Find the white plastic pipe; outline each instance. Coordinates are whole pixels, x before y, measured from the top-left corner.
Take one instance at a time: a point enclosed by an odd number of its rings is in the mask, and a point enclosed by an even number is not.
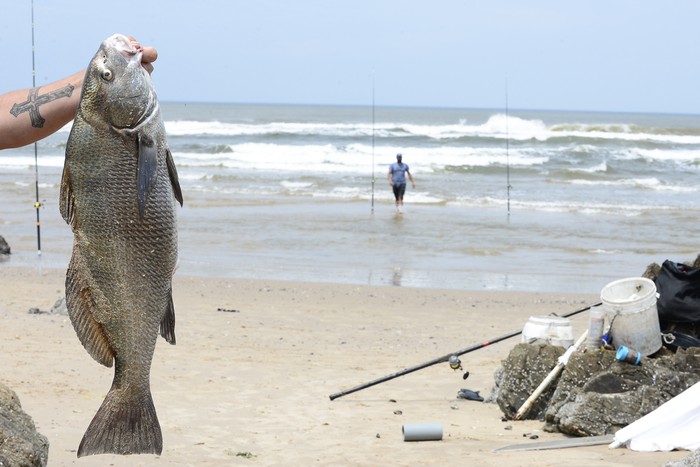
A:
[[[437,423],[424,423],[422,424],[403,424],[402,430],[404,437],[404,441],[428,441],[441,440],[443,436],[443,429],[441,424]]]

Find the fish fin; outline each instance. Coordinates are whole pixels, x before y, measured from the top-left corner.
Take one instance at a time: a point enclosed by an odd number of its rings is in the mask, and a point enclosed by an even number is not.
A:
[[[169,177],[172,185],[175,198],[179,202],[180,206],[183,206],[183,197],[175,164],[171,153],[169,149],[166,149],[166,163],[168,170]]]
[[[163,338],[169,343],[173,345],[177,344],[176,343],[175,332],[175,319],[174,306],[172,296],[172,289],[169,294],[169,298],[167,307],[164,315],[161,321],[160,326],[160,333]]]
[[[110,453],[121,455],[140,454],[146,454],[150,453],[160,455],[162,451],[162,434],[150,391],[146,390],[146,394],[140,393],[131,398],[125,398],[125,391],[118,389],[113,385],[87,429],[78,448],[77,457],[92,455]]]
[[[115,354],[107,339],[106,334],[101,324],[95,319],[94,310],[96,301],[87,279],[82,271],[88,271],[81,259],[80,249],[74,251],[67,271],[65,287],[66,291],[66,302],[70,318],[77,335],[82,344],[89,354],[98,362],[108,367],[112,366]]]
[[[59,202],[59,210],[64,220],[67,224],[72,225],[75,199],[72,191],[72,187],[70,173],[67,167],[64,166],[61,182]]]
[[[157,147],[152,139],[140,134],[137,139],[138,147],[137,187],[138,188],[137,195],[138,207],[141,221],[144,217],[146,199],[150,193],[157,177],[157,169],[158,165],[157,156]]]

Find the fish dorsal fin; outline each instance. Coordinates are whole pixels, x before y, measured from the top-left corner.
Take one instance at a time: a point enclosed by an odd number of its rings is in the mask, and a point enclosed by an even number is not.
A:
[[[181,207],[183,204],[183,197],[175,164],[171,153],[169,149],[166,149],[166,162],[169,176],[175,197]]]
[[[154,141],[149,137],[139,133],[137,138],[138,148],[137,186],[137,196],[140,219],[143,220],[145,212],[145,207],[146,199],[150,193],[157,177],[158,160],[157,159],[157,147]]]
[[[98,362],[108,367],[112,366],[115,354],[106,337],[103,327],[95,318],[94,310],[96,306],[93,289],[89,287],[89,282],[85,276],[88,269],[83,262],[78,249],[73,255],[66,276],[66,302],[72,324],[80,341],[91,356]]]

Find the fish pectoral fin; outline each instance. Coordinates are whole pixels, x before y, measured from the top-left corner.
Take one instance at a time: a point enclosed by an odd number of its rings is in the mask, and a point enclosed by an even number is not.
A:
[[[59,202],[59,210],[64,220],[67,224],[72,225],[75,200],[72,189],[70,173],[67,167],[64,166],[61,182]]]
[[[160,333],[163,338],[169,343],[173,345],[177,344],[176,343],[175,332],[175,319],[174,306],[172,296],[172,288],[169,293],[169,298],[167,307],[162,319],[160,323]]]
[[[146,199],[155,185],[155,181],[157,177],[158,160],[157,159],[157,148],[154,141],[149,137],[139,134],[137,138],[138,150],[137,181],[137,197],[140,219],[143,220],[144,216]]]
[[[86,266],[81,265],[80,255],[74,252],[66,276],[66,302],[70,318],[77,335],[82,344],[89,354],[98,362],[108,367],[112,367],[115,354],[107,339],[106,334],[102,326],[95,318],[94,310],[95,302],[92,291],[87,280],[81,272],[87,270]]]
[[[180,206],[183,206],[183,197],[175,164],[171,153],[168,148],[166,151],[166,162],[169,176],[173,190],[175,198],[179,202]]]

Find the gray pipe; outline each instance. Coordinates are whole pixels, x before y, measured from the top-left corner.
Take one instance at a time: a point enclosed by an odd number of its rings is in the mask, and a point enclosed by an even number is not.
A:
[[[441,440],[443,436],[443,429],[441,424],[437,423],[424,423],[422,424],[403,424],[402,430],[404,437],[404,441],[424,441]]]

